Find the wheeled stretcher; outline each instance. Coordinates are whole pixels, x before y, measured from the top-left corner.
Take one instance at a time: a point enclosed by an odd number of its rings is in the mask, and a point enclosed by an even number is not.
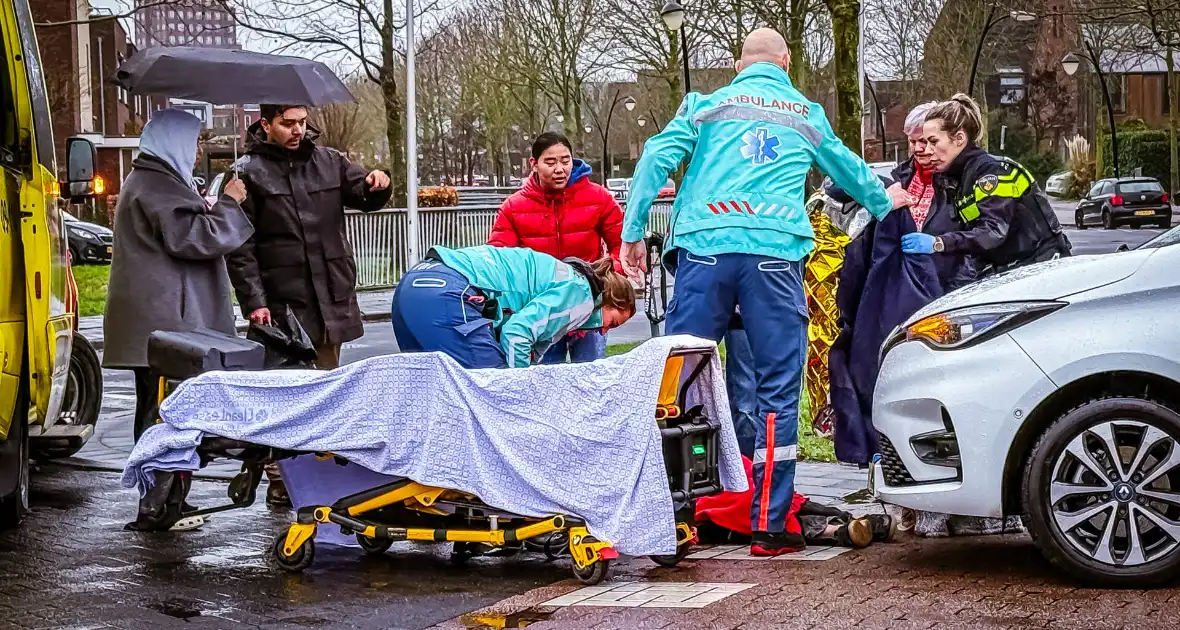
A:
[[[619,557],[611,541],[596,539],[576,514],[553,514],[542,517],[518,515],[483,503],[478,496],[456,490],[421,484],[407,478],[394,478],[376,487],[344,496],[330,504],[308,505],[297,508],[295,522],[276,536],[270,552],[275,564],[290,571],[301,571],[313,563],[317,528],[329,524],[352,536],[366,553],[384,554],[395,541],[453,542],[453,559],[460,560],[486,552],[542,551],[553,558],[569,553],[576,577],[590,585],[605,579],[612,559]],[[689,408],[689,391],[713,359],[715,348],[674,349],[665,363],[655,410],[676,524],[676,554],[651,558],[662,566],[674,566],[686,556],[696,539],[694,516],[696,499],[723,492],[719,471],[719,420],[707,417],[701,404]],[[217,459],[228,458],[243,462],[241,470],[228,487],[229,504],[186,512],[185,498],[191,485],[191,471],[153,471],[154,482],[140,500],[138,519],[127,527],[139,530],[167,530],[183,519],[250,506],[255,501],[265,465],[309,453],[274,448],[204,433],[197,450],[202,467]],[[160,403],[184,380],[211,370],[262,370],[265,350],[254,342],[204,331],[177,333],[155,333],[149,341],[149,362],[154,375],[160,379]],[[313,454],[343,466],[357,465],[327,451]]]

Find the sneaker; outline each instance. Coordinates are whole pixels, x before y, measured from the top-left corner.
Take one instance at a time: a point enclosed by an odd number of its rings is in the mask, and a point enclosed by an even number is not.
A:
[[[858,518],[852,520],[838,528],[836,534],[838,540],[842,546],[857,548],[864,548],[873,542],[874,536],[873,528],[868,519],[864,518]]]
[[[891,515],[885,514],[868,514],[865,518],[871,525],[873,542],[892,542],[898,530],[897,522]]]
[[[767,532],[754,532],[752,535],[750,552],[752,556],[777,556],[800,551],[806,549],[806,543],[802,535],[788,532],[771,533]]]

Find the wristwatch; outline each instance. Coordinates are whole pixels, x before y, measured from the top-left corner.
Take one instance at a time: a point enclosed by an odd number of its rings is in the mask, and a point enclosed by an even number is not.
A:
[[[940,236],[933,239],[933,252],[940,253],[944,251],[944,245],[943,241]]]

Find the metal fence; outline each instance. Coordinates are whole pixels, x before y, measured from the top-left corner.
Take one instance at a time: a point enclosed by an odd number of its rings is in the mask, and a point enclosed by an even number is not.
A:
[[[381,211],[366,213],[348,211],[346,215],[346,232],[357,263],[357,283],[360,290],[395,286],[409,266],[408,244],[409,240],[407,213],[404,209],[387,209]],[[418,212],[419,222],[419,252],[424,253],[436,245],[452,248],[470,247],[486,243],[498,209],[496,205],[472,206],[441,208],[420,208]],[[652,206],[648,227],[651,232],[667,233],[671,210],[671,203],[659,203]]]

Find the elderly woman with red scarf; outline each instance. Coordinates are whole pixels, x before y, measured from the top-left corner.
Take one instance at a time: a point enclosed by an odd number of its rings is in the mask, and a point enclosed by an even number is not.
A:
[[[945,191],[936,189],[933,179],[935,170],[931,163],[932,155],[923,136],[923,126],[927,112],[939,103],[929,102],[917,106],[907,116],[902,130],[908,137],[910,157],[893,170],[892,178],[906,188],[917,201],[910,210],[918,230],[932,236],[938,236],[944,233],[959,231],[963,229]],[[971,258],[962,254],[951,254],[942,253],[933,255],[943,293],[948,293],[975,280],[976,270]]]

